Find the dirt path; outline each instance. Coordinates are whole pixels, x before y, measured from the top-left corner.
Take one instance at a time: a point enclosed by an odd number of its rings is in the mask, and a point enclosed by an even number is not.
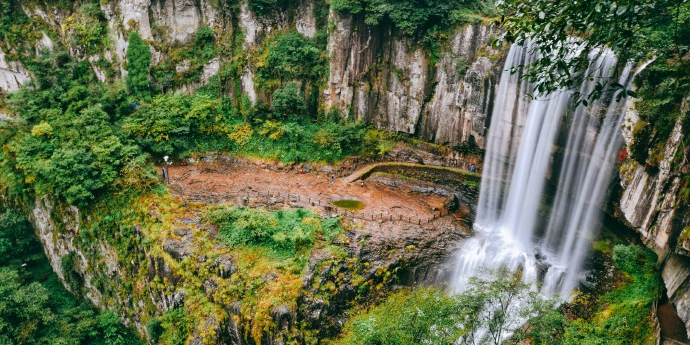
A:
[[[243,204],[254,206],[285,203],[292,207],[310,207],[322,211],[329,211],[331,200],[346,197],[354,197],[364,202],[365,208],[353,213],[355,218],[367,220],[391,220],[419,224],[428,223],[440,215],[438,210],[443,209],[443,198],[438,196],[412,193],[407,194],[397,189],[369,181],[358,181],[350,183],[336,177],[332,184],[330,175],[316,172],[308,173],[285,172],[268,170],[252,164],[239,164],[217,165],[203,163],[195,165],[170,167],[170,175],[174,193],[193,201],[214,202],[232,201],[236,204]]]

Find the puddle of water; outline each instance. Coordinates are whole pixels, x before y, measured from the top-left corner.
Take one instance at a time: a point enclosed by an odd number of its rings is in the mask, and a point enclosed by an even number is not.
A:
[[[364,203],[360,201],[356,200],[355,200],[343,199],[345,200],[340,200],[332,202],[333,205],[337,207],[346,209],[351,211],[355,211],[360,210],[364,208]]]

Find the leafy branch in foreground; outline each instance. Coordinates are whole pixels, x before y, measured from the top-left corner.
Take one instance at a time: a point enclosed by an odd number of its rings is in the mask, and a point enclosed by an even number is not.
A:
[[[617,54],[620,63],[645,60],[655,56],[659,62],[675,66],[679,76],[687,80],[688,62],[686,58],[690,41],[690,2],[681,0],[599,0],[585,1],[539,0],[535,1],[515,0],[499,0],[496,5],[504,14],[500,22],[504,29],[504,39],[522,44],[529,40],[540,57],[529,66],[528,79],[536,84],[536,92],[544,94],[563,88],[569,88],[587,75],[582,75],[588,64],[587,54],[597,49],[610,48]],[[565,42],[572,41],[577,38],[576,48]],[[688,83],[682,83],[686,93],[688,89]]]

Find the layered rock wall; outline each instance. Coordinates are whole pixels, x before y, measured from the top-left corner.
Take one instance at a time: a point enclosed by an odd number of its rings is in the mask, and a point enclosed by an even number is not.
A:
[[[367,26],[361,16],[346,16],[331,12],[330,19],[334,24],[334,28],[330,34],[328,48],[330,58],[328,86],[324,93],[326,105],[340,107],[352,116],[387,130],[415,135],[428,140],[457,146],[474,142],[482,148],[496,87],[503,65],[502,49],[491,49],[491,40],[495,30],[483,24],[468,25],[457,29],[439,56],[422,48],[390,26],[375,28]]]
[[[153,65],[164,64],[171,53],[160,48],[191,44],[198,29],[204,26],[212,28],[224,46],[237,37],[242,44],[241,52],[233,51],[231,56],[216,57],[204,63],[200,76],[175,89],[179,92],[189,92],[204,85],[224,67],[224,62],[235,60],[246,61],[229,83],[236,83],[239,94],[231,87],[234,99],[245,95],[254,105],[259,100],[271,103],[271,90],[257,89],[252,58],[264,40],[278,30],[294,29],[306,37],[315,37],[319,30],[328,30],[328,75],[326,84],[321,86],[321,108],[337,107],[347,114],[383,129],[413,135],[426,140],[458,146],[475,144],[482,148],[497,84],[503,64],[503,48],[491,49],[491,41],[495,30],[486,24],[471,24],[455,29],[436,51],[431,51],[400,32],[389,23],[373,27],[365,24],[363,17],[329,12],[327,22],[319,24],[317,9],[329,6],[316,0],[303,0],[296,3],[288,11],[259,16],[251,11],[246,1],[235,5],[211,0],[119,0],[100,3],[108,30],[108,42],[102,53],[86,57],[69,42],[62,26],[77,8],[54,8],[39,2],[27,2],[23,7],[24,13],[44,24],[40,28],[43,39],[34,42],[36,52],[43,48],[54,49],[56,43],[68,47],[75,56],[89,60],[99,79],[106,82],[126,76],[126,56],[129,32],[136,31],[151,45]],[[8,61],[0,52],[0,92],[14,92],[29,80],[29,72],[18,61]],[[188,61],[180,61],[174,69],[179,75],[190,68]],[[105,71],[100,60],[106,60],[112,67],[114,75]]]
[[[690,163],[684,157],[688,157],[687,139],[689,134],[688,106],[685,102],[681,108],[681,115],[677,120],[669,137],[661,149],[660,155],[661,159],[655,167],[629,159],[623,163],[620,170],[621,190],[620,196],[615,200],[614,214],[627,225],[638,232],[645,244],[656,252],[660,258],[662,275],[670,301],[675,305],[679,316],[685,323],[690,336],[690,204],[687,191],[690,173]],[[629,109],[623,127],[624,138],[627,152],[631,152],[635,140],[633,130],[640,120],[634,106],[634,100],[630,100],[628,105]]]

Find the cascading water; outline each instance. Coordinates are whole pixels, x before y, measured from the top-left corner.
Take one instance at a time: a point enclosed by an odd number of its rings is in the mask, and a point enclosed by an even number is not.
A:
[[[469,278],[480,273],[480,268],[493,269],[507,267],[513,270],[521,269],[523,282],[532,283],[542,279],[544,294],[558,293],[566,300],[579,281],[591,234],[599,220],[601,203],[607,190],[617,151],[620,145],[620,124],[625,112],[624,105],[609,94],[586,106],[575,106],[572,97],[575,90],[562,90],[544,97],[532,100],[527,97],[533,87],[521,79],[521,70],[510,74],[509,69],[527,65],[534,59],[530,47],[513,45],[507,57],[505,70],[501,78],[488,135],[484,168],[475,224],[476,236],[466,241],[459,250],[452,285],[455,292],[462,292]],[[570,126],[551,214],[541,237],[537,229],[544,229],[538,218],[547,176],[551,172],[552,154],[559,131],[565,125]],[[585,73],[587,77],[577,91],[582,95],[588,95],[597,85],[611,79],[617,60],[612,52],[604,50],[590,54],[590,65]],[[617,82],[627,87],[631,80],[631,69],[628,65]]]

